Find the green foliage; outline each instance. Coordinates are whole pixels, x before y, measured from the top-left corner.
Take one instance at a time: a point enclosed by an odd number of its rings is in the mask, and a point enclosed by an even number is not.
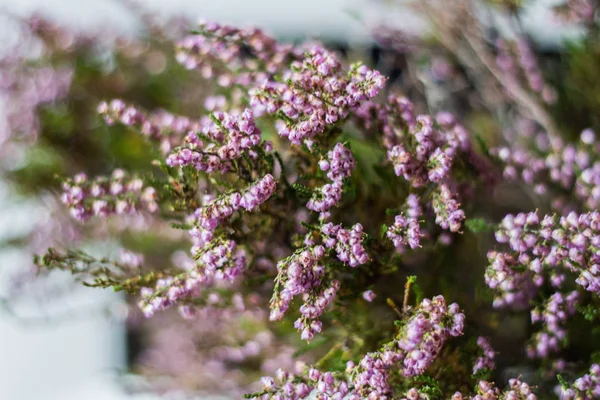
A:
[[[469,218],[465,221],[465,225],[472,233],[492,232],[497,229],[497,225],[489,222],[484,219],[480,218]]]

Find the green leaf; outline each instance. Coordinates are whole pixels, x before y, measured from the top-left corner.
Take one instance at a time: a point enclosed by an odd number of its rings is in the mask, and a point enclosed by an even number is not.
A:
[[[465,225],[468,229],[474,233],[488,232],[492,232],[497,229],[497,225],[489,222],[481,218],[470,218],[466,220]]]
[[[301,196],[306,197],[312,197],[313,193],[313,191],[309,188],[303,185],[297,183],[293,183],[295,184],[292,184],[293,189]]]

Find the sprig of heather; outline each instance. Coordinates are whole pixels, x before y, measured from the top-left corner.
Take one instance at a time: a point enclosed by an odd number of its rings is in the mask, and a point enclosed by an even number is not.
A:
[[[535,194],[552,197],[553,201],[551,205],[553,209],[562,211],[582,207],[591,210],[600,207],[600,159],[598,155],[599,148],[596,142],[595,133],[590,129],[586,129],[581,133],[579,142],[566,144],[562,143],[554,149],[546,150],[538,147],[540,153],[519,148],[500,147],[492,150],[492,154],[503,163],[503,174],[506,179],[514,181],[522,181],[532,186]],[[569,201],[568,197],[575,197],[579,204]],[[576,196],[567,196],[572,193]]]
[[[310,243],[305,247],[297,250],[290,256],[278,262],[277,267],[278,273],[276,278],[274,292],[270,304],[271,311],[270,320],[281,320],[295,296],[302,295],[305,303],[300,307],[301,316],[294,324],[297,329],[302,332],[302,339],[308,340],[312,338],[316,332],[321,332],[321,323],[318,319],[333,300],[339,287],[339,282],[333,280],[329,287],[325,288],[325,268],[323,261],[327,250],[321,245]]]
[[[592,364],[588,373],[576,379],[571,386],[561,387],[559,395],[561,400],[573,400],[577,399],[586,400],[591,400],[600,397],[600,365],[596,364]]]
[[[475,374],[480,371],[485,370],[492,371],[495,367],[495,357],[496,353],[489,342],[488,338],[482,337],[478,337],[477,342],[477,346],[479,347],[481,354],[476,360],[473,366],[472,372]]]
[[[401,214],[395,216],[394,224],[387,228],[386,234],[387,238],[391,240],[396,248],[400,252],[404,252],[407,245],[412,249],[419,248],[421,239],[424,235],[421,231],[419,218],[421,218],[423,213],[422,208],[420,205],[418,196],[411,194],[407,197],[405,209]]]
[[[529,42],[524,37],[520,37],[513,43],[508,42],[504,39],[500,39],[496,41],[497,54],[496,59],[496,65],[503,74],[505,79],[512,84],[519,85],[523,82],[527,84],[529,89],[540,96],[545,103],[552,104],[557,100],[557,94],[555,89],[545,81],[533,51]],[[509,95],[511,91],[507,91]]]
[[[119,123],[137,130],[151,141],[156,142],[160,150],[163,154],[167,154],[178,144],[184,136],[190,132],[196,132],[200,131],[203,125],[202,121],[193,120],[187,117],[174,115],[164,110],[148,113],[131,104],[127,104],[123,101],[119,99],[114,99],[109,102],[100,102],[97,108],[97,112],[102,116],[108,125]]]
[[[86,286],[91,287],[105,288],[112,287],[114,291],[124,291],[131,294],[137,293],[141,286],[155,283],[162,276],[163,272],[156,273],[152,271],[142,273],[140,269],[145,260],[142,255],[122,248],[118,262],[107,258],[99,258],[91,256],[81,251],[71,250],[66,251],[49,248],[44,254],[34,256],[33,262],[38,271],[60,270],[69,272]]]
[[[251,398],[270,399],[286,398],[293,399],[305,399],[309,396],[348,399],[378,398],[383,399],[393,395],[392,389],[389,382],[390,376],[400,365],[402,376],[412,377],[423,373],[435,360],[444,344],[448,339],[462,334],[464,322],[464,314],[460,313],[458,304],[447,306],[443,296],[436,296],[431,300],[425,298],[404,325],[397,338],[378,351],[366,354],[358,365],[349,360],[345,372],[324,372],[312,367],[302,376],[295,376],[281,371],[276,378],[266,377],[262,379],[263,391],[247,396]]]
[[[473,400],[536,400],[537,396],[533,392],[531,387],[525,382],[514,378],[509,380],[509,388],[502,392],[494,383],[483,380],[479,381],[476,388],[476,394],[473,396],[465,396],[459,392],[456,392],[451,398],[451,400],[464,400],[468,399]]]
[[[532,323],[541,323],[541,330],[535,333],[532,338],[532,343],[527,346],[527,353],[530,358],[545,358],[559,350],[567,337],[567,332],[564,326],[568,319],[576,313],[576,306],[580,297],[578,291],[573,291],[567,294],[556,292],[550,296],[544,305],[531,311],[531,317]]]
[[[577,291],[563,292],[566,282],[574,282],[586,290],[598,294],[600,290],[600,272],[598,255],[600,220],[600,214],[595,211],[585,214],[577,214],[573,212],[561,217],[546,215],[541,221],[536,212],[507,215],[496,232],[496,242],[507,245],[509,250],[504,252],[492,251],[488,253],[490,264],[487,269],[485,277],[487,285],[495,292],[494,307],[508,306],[524,308],[540,293],[540,289],[545,283],[554,289],[555,293],[540,307],[531,311],[532,323],[541,323],[541,330],[534,335],[527,349],[528,356],[532,358],[545,358],[561,349],[567,337],[565,325],[569,317],[575,314],[577,305],[580,297]]]
[[[505,285],[506,281],[511,279],[511,271],[517,271],[517,274],[528,274],[535,287],[539,287],[546,281],[556,288],[562,288],[565,280],[565,274],[572,273],[578,277],[574,281],[589,292],[600,293],[600,277],[598,249],[600,242],[600,213],[595,211],[583,214],[571,213],[561,217],[546,215],[541,221],[536,212],[507,215],[496,232],[496,241],[509,246],[509,252],[491,252],[488,256],[491,262],[486,273],[487,285],[501,293],[515,289]],[[511,264],[507,270],[502,271],[494,264],[497,258],[511,259]]]
[[[469,195],[471,183],[463,177],[468,175],[463,165],[471,165],[476,173],[476,179],[491,184],[495,178],[488,162],[474,151],[468,131],[449,113],[439,113],[435,119],[426,115],[415,115],[413,104],[408,99],[391,94],[384,105],[366,101],[355,113],[355,122],[367,131],[376,134],[383,131],[382,143],[388,149],[387,158],[392,163],[396,175],[403,177],[408,185],[408,191],[419,198],[421,203],[434,211],[437,225],[454,232],[459,231],[465,217],[464,212],[460,207],[460,199]],[[462,163],[455,163],[458,158]]]
[[[145,316],[150,317],[158,311],[168,308],[184,298],[198,295],[202,288],[216,281],[232,281],[243,272],[247,265],[246,253],[244,249],[238,247],[234,241],[221,238],[217,238],[203,247],[194,251],[193,256],[196,262],[190,269],[180,274],[158,280],[154,289],[146,287],[141,289],[141,299],[138,304]]]
[[[193,214],[188,218],[188,223],[192,224],[193,228],[189,232],[195,247],[200,248],[206,243],[213,239],[214,232],[217,227],[239,210],[253,211],[271,197],[276,192],[276,183],[275,179],[272,175],[268,174],[245,187],[242,191],[236,191],[222,195],[216,198],[208,195],[204,197],[205,205],[195,210]]]
[[[345,119],[361,102],[374,97],[384,85],[386,79],[378,72],[370,69],[363,65],[355,65],[345,74],[341,64],[336,58],[334,54],[319,46],[313,46],[306,53],[306,57],[301,61],[294,61],[291,65],[291,70],[285,72],[282,82],[269,80],[261,86],[250,91],[252,107],[263,107],[267,113],[275,115],[279,118],[278,133],[295,144],[306,144],[309,148],[317,137],[339,121]]]
[[[343,180],[351,176],[352,171],[355,167],[355,161],[351,151],[342,143],[337,142],[332,150],[328,151],[327,158],[321,159],[318,164],[322,171],[327,172],[327,176],[332,182],[324,185],[314,190],[311,198],[306,205],[308,209],[320,213],[323,220],[327,219],[329,210],[339,204],[341,200],[344,186]]]
[[[71,179],[67,179],[62,183],[63,191],[61,200],[70,210],[73,217],[78,220],[85,221],[93,216],[100,217],[106,217],[114,214],[119,215],[132,214],[144,211],[151,213],[157,212],[159,208],[157,201],[156,190],[152,187],[145,187],[143,182],[140,178],[128,176],[123,170],[117,169],[108,177],[98,177],[91,180],[83,173],[77,175]]]
[[[253,112],[249,109],[245,109],[241,114],[237,115],[220,112],[212,113],[212,121],[206,121],[202,129],[202,135],[192,132],[186,136],[184,144],[173,151],[167,158],[166,162],[168,166],[175,167],[192,166],[197,170],[207,172],[227,172],[234,168],[234,163],[245,155],[251,159],[257,159],[260,150],[270,150],[271,146],[269,142],[263,142],[263,149],[258,149],[261,142],[261,132],[255,124]]]
[[[364,247],[363,243],[365,236],[362,225],[359,223],[355,224],[349,231],[341,226],[343,225],[335,225],[330,222],[321,226],[321,233],[323,236],[323,243],[328,248],[335,249],[336,254],[338,259],[343,263],[353,267],[367,263],[369,261],[369,257]]]
[[[291,61],[301,59],[303,54],[303,46],[296,47],[290,44],[283,44],[256,28],[241,29],[212,22],[201,21],[196,32],[180,40],[177,45],[176,60],[186,68],[199,70],[203,77],[207,79],[214,79],[221,87],[230,87],[234,85],[250,87],[256,84],[260,84],[289,65]]]
[[[464,213],[459,207],[456,197],[446,183],[449,177],[453,162],[458,150],[465,142],[462,130],[453,129],[440,131],[435,128],[433,118],[426,116],[417,116],[416,123],[408,133],[410,137],[405,144],[397,144],[388,151],[388,158],[393,164],[396,175],[401,176],[414,188],[419,188],[432,184],[437,188],[433,195],[432,205],[436,216],[436,222],[443,228],[455,232],[459,230],[464,219]]]

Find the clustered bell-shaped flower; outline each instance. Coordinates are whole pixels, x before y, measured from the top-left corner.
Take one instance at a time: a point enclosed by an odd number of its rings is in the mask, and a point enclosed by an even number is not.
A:
[[[484,337],[479,337],[477,340],[477,344],[481,351],[481,355],[477,358],[473,366],[473,375],[480,371],[486,369],[490,371],[495,368],[495,352],[491,346],[488,339]]]
[[[196,132],[201,130],[202,125],[201,121],[193,120],[187,117],[174,115],[164,110],[162,110],[148,114],[137,107],[126,103],[119,99],[114,99],[109,102],[104,101],[99,104],[97,110],[108,125],[112,125],[117,122],[135,129],[140,132],[150,140],[157,143],[160,149],[163,154],[168,154],[172,148],[181,142],[182,137],[191,132]]]
[[[385,82],[385,78],[378,72],[361,65],[354,65],[348,74],[343,73],[341,64],[332,53],[319,46],[312,46],[306,53],[304,60],[292,62],[291,69],[285,73],[281,82],[271,80],[266,82],[261,86],[250,91],[252,107],[263,107],[269,114],[275,114],[282,120],[278,125],[278,133],[295,144],[306,144],[310,147],[315,137],[337,122],[346,118],[362,101],[375,97]]]
[[[327,171],[327,177],[333,181],[324,185],[313,192],[313,195],[307,204],[307,208],[313,211],[318,212],[324,217],[327,215],[328,210],[339,204],[341,200],[343,189],[343,178],[349,178],[355,166],[355,161],[351,151],[343,143],[337,143],[332,150],[327,153],[327,159],[322,159],[319,163],[319,168],[323,171]]]
[[[433,204],[433,208],[436,215],[435,222],[444,229],[447,229],[453,232],[458,232],[462,226],[462,222],[465,218],[464,212],[461,208],[455,197],[449,187],[442,183],[439,187],[439,193],[434,194]]]
[[[536,400],[537,396],[532,391],[530,386],[526,383],[514,378],[509,380],[509,387],[506,391],[501,391],[491,382],[483,380],[479,381],[477,385],[477,394],[471,397],[463,396],[460,392],[456,392],[452,397],[451,400],[529,400]]]
[[[224,221],[236,212],[241,209],[248,211],[253,211],[267,200],[275,193],[276,187],[276,183],[273,175],[267,174],[263,178],[259,179],[240,192],[236,191],[213,199],[209,196],[205,196],[205,205],[197,209],[189,219],[194,226],[190,231],[195,247],[201,247],[206,243],[212,240],[215,229]]]
[[[527,347],[527,353],[530,358],[543,358],[548,357],[550,353],[558,351],[561,343],[565,341],[567,333],[564,326],[568,319],[576,313],[576,308],[579,298],[579,294],[576,290],[566,294],[559,292],[555,292],[542,307],[535,309],[531,311],[531,319],[533,323],[541,323],[541,331],[532,336],[533,342]]]
[[[513,148],[503,147],[492,149],[491,153],[501,161],[504,167],[503,176],[507,179],[513,181],[519,180],[531,185],[535,194],[552,197],[552,208],[559,211],[568,211],[574,209],[577,204],[572,204],[575,199],[587,209],[592,210],[600,207],[600,160],[598,156],[600,148],[595,139],[595,133],[590,129],[586,129],[581,133],[579,143],[563,144],[556,148],[549,150],[544,146],[538,149],[538,153],[520,148]],[[563,195],[565,191],[575,194],[571,198],[567,198]]]
[[[432,299],[424,299],[415,313],[406,323],[402,329],[399,338],[385,345],[381,351],[367,354],[361,361],[354,372],[353,383],[356,391],[366,398],[383,398],[391,392],[388,382],[389,370],[401,363],[402,373],[406,378],[421,374],[431,365],[438,355],[444,344],[449,338],[462,335],[464,326],[464,314],[460,313],[458,305],[454,303],[447,307],[443,296],[437,296]]]
[[[351,151],[342,143],[336,143],[333,149],[328,152],[326,160],[321,160],[319,163],[320,170],[327,171],[327,177],[333,181],[339,181],[350,176],[355,166],[355,161]]]
[[[364,236],[362,224],[356,223],[349,231],[341,226],[343,225],[335,225],[330,222],[322,225],[321,230],[324,240],[325,247],[335,249],[338,259],[351,267],[355,267],[366,263],[370,259],[363,245]]]
[[[382,105],[372,102],[366,102],[355,113],[355,122],[366,130],[375,134],[383,133],[382,142],[387,149],[388,160],[392,163],[397,176],[402,176],[408,184],[410,192],[419,196],[422,202],[428,201],[430,196],[432,209],[436,215],[436,221],[442,228],[457,232],[460,228],[465,217],[463,212],[460,208],[458,199],[468,194],[469,182],[462,182],[458,174],[453,173],[455,159],[459,158],[472,166],[481,180],[487,182],[492,182],[494,178],[486,161],[473,150],[468,131],[449,113],[439,113],[435,119],[426,115],[415,115],[412,103],[405,98],[390,94],[386,103]],[[427,190],[434,187],[433,191]]]
[[[562,388],[560,390],[560,400],[573,400],[577,399],[586,400],[592,400],[600,397],[600,364],[592,364],[588,373],[575,380],[575,381],[570,387]]]
[[[536,212],[507,215],[496,232],[496,240],[509,246],[510,252],[491,252],[487,255],[491,263],[486,273],[486,282],[501,295],[503,291],[514,291],[514,285],[505,286],[504,282],[514,280],[516,276],[524,277],[528,275],[533,287],[539,287],[547,281],[556,288],[562,288],[566,273],[570,272],[578,275],[575,282],[590,292],[600,293],[600,257],[598,250],[600,243],[600,213],[595,211],[583,214],[570,213],[566,216],[557,217],[547,214],[541,221]],[[496,263],[497,259],[511,260],[507,269],[503,267],[506,263]]]
[[[177,61],[187,69],[198,69],[204,78],[215,80],[221,87],[230,87],[234,85],[249,86],[260,84],[288,65],[290,61],[301,59],[303,54],[303,46],[294,46],[290,44],[283,44],[256,28],[241,29],[212,22],[200,21],[197,32],[189,35],[178,42],[176,56]]]
[[[82,173],[77,175],[73,178],[65,180],[62,185],[63,189],[61,200],[70,210],[73,217],[81,221],[88,220],[91,216],[104,217],[115,214],[120,215],[132,214],[144,211],[151,213],[157,212],[159,208],[157,202],[156,190],[152,187],[144,187],[143,181],[136,177],[128,177],[123,170],[116,169],[110,177],[100,177],[90,180]]]
[[[282,371],[281,369],[277,371],[275,379],[270,377],[263,377],[261,381],[263,385],[263,391],[261,395],[252,398],[256,400],[297,400],[313,398],[320,398],[352,400],[358,400],[361,398],[351,390],[349,384],[344,380],[339,378],[331,372],[322,372],[314,368],[310,368],[303,377]]]
[[[150,317],[158,311],[168,308],[184,298],[198,296],[202,287],[212,284],[216,281],[233,281],[246,267],[247,262],[245,251],[237,246],[234,241],[219,238],[199,249],[193,255],[196,263],[192,264],[189,269],[179,274],[158,280],[155,289],[147,288],[141,288],[141,298],[138,305],[146,317]]]
[[[438,124],[442,129],[436,129],[433,119],[428,116],[417,116],[415,126],[409,127],[410,140],[405,144],[397,144],[388,151],[388,158],[393,164],[396,175],[404,177],[409,183],[411,187],[418,188],[431,184],[437,187],[432,203],[436,218],[436,222],[444,229],[448,229],[454,232],[458,231],[464,219],[464,212],[460,209],[455,195],[446,183],[449,179],[454,158],[459,150],[469,151],[469,146],[464,128],[454,122],[453,117],[444,114],[438,117]]]
[[[325,267],[320,262],[325,257],[326,249],[321,245],[315,245],[310,240],[308,246],[297,250],[294,254],[280,261],[277,265],[278,272],[275,290],[270,304],[271,310],[270,317],[271,321],[281,319],[287,311],[291,302],[295,296],[302,295],[304,302],[300,308],[301,316],[294,325],[301,333],[302,339],[309,340],[317,333],[321,331],[322,324],[318,319],[335,298],[336,293],[339,288],[339,282],[334,280],[330,283],[329,287],[324,288]]]
[[[308,369],[304,375],[292,375],[279,370],[276,379],[267,376],[262,379],[263,390],[254,399],[292,399],[325,398],[351,400],[366,399],[378,399],[382,400],[395,398],[389,383],[390,373],[401,363],[403,376],[410,377],[421,374],[433,363],[447,339],[461,335],[464,324],[464,314],[460,313],[458,305],[454,303],[447,307],[443,296],[437,296],[431,300],[424,299],[414,314],[406,323],[397,339],[385,345],[382,350],[366,354],[357,366],[353,361],[348,361],[344,372],[324,372],[314,368]],[[411,389],[406,394],[405,398],[416,399],[420,398],[413,396],[419,392]]]
[[[261,131],[256,127],[252,110],[246,108],[241,114],[237,115],[220,112],[214,112],[212,121],[206,121],[202,129],[202,137],[195,132],[191,132],[186,136],[184,145],[175,149],[167,158],[166,163],[172,167],[179,167],[191,165],[197,170],[207,172],[226,172],[232,169],[232,162],[245,154],[252,159],[256,159],[261,141]]]
[[[410,194],[406,200],[406,210],[400,214],[395,216],[394,224],[388,228],[386,235],[393,243],[397,250],[401,252],[405,251],[406,245],[413,249],[420,247],[420,240],[425,235],[421,232],[419,219],[422,215],[422,208],[421,208],[418,196],[414,194]]]

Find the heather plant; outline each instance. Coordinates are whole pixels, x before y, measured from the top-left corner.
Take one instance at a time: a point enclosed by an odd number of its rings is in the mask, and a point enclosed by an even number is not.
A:
[[[283,43],[257,28],[238,28],[205,21],[177,37],[148,22],[153,43],[139,56],[169,59],[165,68],[150,74],[161,90],[144,88],[98,91],[75,69],[69,92],[60,84],[46,95],[24,101],[31,106],[56,101],[40,114],[38,141],[29,143],[31,150],[43,146],[55,127],[70,127],[63,135],[85,154],[89,137],[122,141],[123,147],[95,146],[97,165],[76,154],[57,180],[43,188],[57,200],[55,223],[63,223],[70,236],[39,239],[33,248],[35,271],[43,275],[65,270],[86,286],[124,292],[129,300],[131,329],[144,331],[148,344],[133,370],[151,377],[169,375],[174,386],[259,399],[473,399],[600,398],[598,310],[600,286],[600,184],[596,119],[589,115],[572,126],[562,119],[574,105],[564,105],[576,89],[555,79],[527,33],[517,27],[514,41],[483,25],[471,2],[460,0],[446,8],[431,0],[413,3],[413,10],[427,16],[434,29],[431,37],[418,37],[387,26],[374,32],[380,51],[400,59],[409,73],[399,79],[387,78],[385,62],[374,60],[382,70],[354,61],[318,42]],[[595,1],[568,1],[555,16],[582,24],[585,36],[578,46],[597,46]],[[85,250],[86,240],[118,239],[122,248],[114,257]],[[518,21],[522,1],[492,1],[483,10],[502,12]],[[61,109],[59,96],[85,108],[66,111],[46,129],[44,117]],[[560,70],[575,85],[585,70],[567,62]],[[30,130],[8,118],[12,134]],[[71,147],[55,140],[49,148],[60,151]],[[94,71],[110,83],[112,72]],[[23,146],[19,134],[8,141]],[[114,50],[117,60],[129,50]],[[27,163],[22,172],[36,176]],[[595,105],[579,98],[589,111]]]

